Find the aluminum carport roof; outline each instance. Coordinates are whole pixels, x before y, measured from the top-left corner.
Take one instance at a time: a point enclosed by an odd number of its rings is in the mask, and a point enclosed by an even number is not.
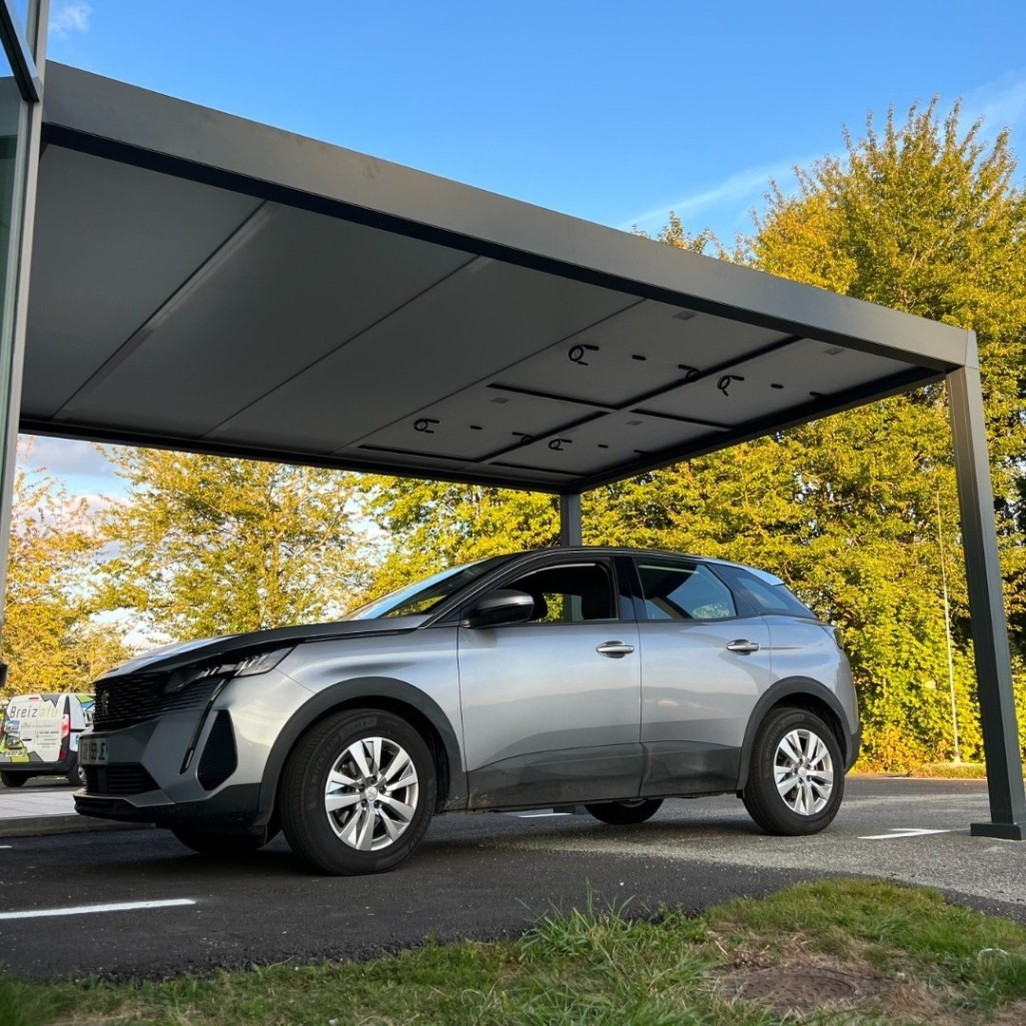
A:
[[[11,381],[25,431],[559,491],[566,524],[579,521],[580,491],[944,377],[950,396],[973,635],[993,822],[971,826],[976,834],[1026,839],[1026,804],[1018,743],[975,337],[966,332],[702,257],[69,68],[47,63],[35,218],[24,242],[33,257],[22,361],[14,357]]]
[[[967,361],[969,333],[737,267],[51,63],[47,75],[22,402],[24,431],[574,492],[933,380]]]

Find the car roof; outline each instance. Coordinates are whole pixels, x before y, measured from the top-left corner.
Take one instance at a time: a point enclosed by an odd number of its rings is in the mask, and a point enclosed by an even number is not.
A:
[[[556,548],[530,550],[510,554],[520,556],[539,556],[557,553],[569,555],[619,555],[635,557],[664,557],[693,560],[697,562],[734,567],[746,571],[769,585],[780,585],[785,584],[781,578],[767,571],[734,561],[663,549],[654,549],[619,546],[561,546]]]

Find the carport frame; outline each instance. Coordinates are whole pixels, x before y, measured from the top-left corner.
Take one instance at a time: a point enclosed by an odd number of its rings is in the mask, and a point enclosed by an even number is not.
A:
[[[283,161],[275,130],[211,112],[185,126],[167,112],[184,107],[179,102],[97,78],[86,96],[70,88],[51,93],[44,129],[39,102],[43,88],[47,0],[30,0],[31,49],[15,38],[17,22],[10,0],[0,0],[0,32],[14,63],[27,115],[27,131],[19,135],[19,145],[28,146],[22,183],[24,229],[11,235],[15,271],[13,317],[5,316],[0,356],[8,372],[4,388],[8,411],[0,501],[0,573],[6,570],[16,430],[170,447],[176,439],[19,417],[35,186],[41,141],[268,198],[460,248],[472,253],[758,325],[766,325],[873,353],[915,360],[916,366],[883,384],[855,388],[803,406],[799,415],[751,422],[708,443],[647,454],[609,474],[583,476],[560,494],[560,544],[580,544],[582,491],[944,378],[948,388],[992,821],[972,824],[973,834],[1026,840],[1026,801],[1018,741],[979,369],[974,335],[689,254],[676,257],[689,261],[686,294],[666,267],[665,255],[648,242],[441,180],[431,178],[432,210],[425,210],[420,195],[430,177],[335,149],[330,167],[318,153],[300,164]],[[179,446],[224,454],[288,460],[288,451],[177,439]],[[348,195],[339,195],[331,172],[341,159],[358,171],[374,164],[374,176],[347,178]],[[511,486],[480,474],[442,474],[437,476]],[[397,469],[348,461],[323,461],[353,469]],[[53,66],[51,77],[71,81],[81,73]]]

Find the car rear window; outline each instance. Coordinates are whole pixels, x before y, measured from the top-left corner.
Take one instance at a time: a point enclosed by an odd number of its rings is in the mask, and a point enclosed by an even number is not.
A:
[[[729,581],[734,588],[743,592],[761,613],[790,615],[816,619],[816,614],[806,606],[783,584],[771,584],[740,568],[726,565],[717,565],[716,570]]]
[[[736,616],[733,598],[727,587],[702,565],[679,565],[639,562],[638,567],[647,618],[651,620],[704,619],[724,619]]]

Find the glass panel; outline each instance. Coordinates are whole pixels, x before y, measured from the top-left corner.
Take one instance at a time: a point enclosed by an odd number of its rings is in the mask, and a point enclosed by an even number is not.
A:
[[[513,557],[500,556],[449,569],[395,591],[349,613],[347,619],[370,619],[430,613],[440,606],[449,596],[475,582]]]
[[[639,564],[639,571],[648,620],[701,619],[706,620],[735,617],[736,612],[732,596],[728,588],[703,566],[677,566],[653,564]]]
[[[548,568],[534,572],[502,586],[531,594],[536,606],[530,622],[567,623],[614,619],[615,615],[612,585],[607,567],[599,564],[575,564]]]

